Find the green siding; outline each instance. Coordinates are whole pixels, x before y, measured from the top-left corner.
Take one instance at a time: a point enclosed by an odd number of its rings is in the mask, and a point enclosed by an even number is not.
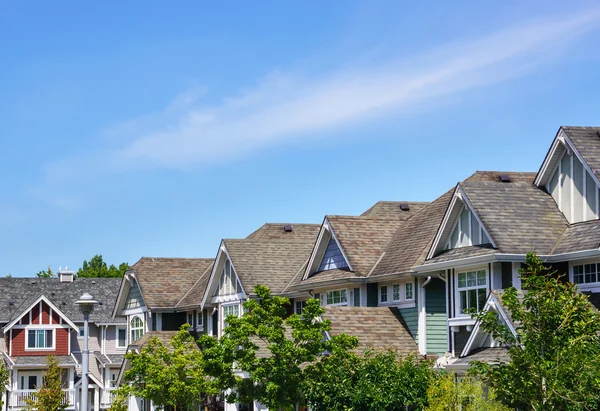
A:
[[[415,283],[413,286],[415,301],[415,307],[409,308],[400,309],[400,312],[405,322],[415,341],[418,341],[418,299],[417,301],[418,296],[417,287]]]
[[[376,283],[369,283],[371,284],[367,284],[367,306],[370,307],[377,307],[378,305],[378,284]]]
[[[427,352],[431,354],[442,354],[447,352],[447,324],[446,307],[445,284],[441,279],[432,279],[430,283],[425,287],[426,329]]]

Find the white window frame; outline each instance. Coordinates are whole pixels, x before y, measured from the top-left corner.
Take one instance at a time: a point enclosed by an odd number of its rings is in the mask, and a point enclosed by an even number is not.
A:
[[[204,326],[203,319],[203,312],[202,310],[198,310],[196,314],[196,329],[199,330],[203,330]]]
[[[302,300],[295,300],[294,303],[294,313],[299,314],[297,315],[302,315],[302,312],[306,304],[307,300],[308,299],[304,299]],[[300,311],[298,311],[298,304],[300,304]]]
[[[25,334],[25,351],[54,351],[56,348],[56,328],[39,328],[24,328]],[[29,347],[29,331],[52,331],[52,347]]]
[[[411,281],[404,283],[404,301],[414,301],[415,291],[415,287],[413,282]],[[411,289],[411,296],[409,299],[407,296],[408,289],[407,287],[410,283]]]
[[[349,305],[348,301],[349,297],[349,290],[344,288],[342,289],[328,290],[325,295],[325,299],[327,307],[328,306],[347,306]],[[329,293],[340,292],[340,302],[338,303],[329,303]],[[345,294],[346,301],[345,302],[341,302],[341,292],[344,292]]]
[[[414,293],[415,293],[415,289],[413,281],[406,281],[402,282],[380,284],[378,293],[379,297],[379,305],[386,306],[396,306],[400,308],[410,308],[414,306],[415,302]],[[406,284],[412,284],[412,298],[407,300],[406,296]],[[387,287],[387,301],[382,301],[382,291],[383,287]],[[398,293],[398,297],[396,300],[394,289],[397,287]]]
[[[124,327],[118,326],[120,327],[116,327],[115,334],[115,348],[119,349],[123,349],[127,348],[128,337],[127,328],[128,327]],[[120,344],[119,346],[119,331],[122,330],[125,332],[125,344],[121,346]]]
[[[485,286],[486,296],[486,302],[489,295],[490,287],[489,271],[487,266],[476,266],[474,267],[465,267],[460,269],[455,272],[454,279],[454,288],[455,314],[454,318],[462,317],[463,318],[468,318],[472,317],[469,314],[463,313],[463,309],[461,305],[460,291],[478,290],[484,288],[483,286],[467,286],[459,288],[458,283],[459,275],[471,272],[485,271],[485,276],[486,282]],[[483,309],[483,306],[480,308]]]
[[[241,315],[242,310],[240,308],[241,303],[242,302],[238,301],[233,303],[223,304],[221,306],[220,312],[220,316],[221,330],[225,330],[223,329],[226,328],[227,324],[225,320],[228,315],[226,317],[225,313],[225,309],[229,307],[237,306],[238,308],[238,315],[237,313],[238,319]]]
[[[140,338],[145,334],[146,330],[145,331],[146,324],[143,317],[139,315],[134,315],[136,316],[132,316],[128,323],[130,343],[132,343],[136,340]],[[137,318],[140,319],[142,324],[141,327],[134,327],[133,328],[132,323],[136,317]],[[133,335],[134,331],[138,331],[136,330],[141,330],[141,333],[139,337],[134,340]]]
[[[390,290],[388,286],[387,285],[383,285],[379,287],[379,302],[383,304],[387,304],[390,299],[389,298],[389,294]],[[384,299],[385,297],[385,301]]]
[[[596,292],[600,292],[600,280],[596,282],[582,283],[577,284],[574,280],[574,266],[584,266],[587,264],[597,264],[597,270],[600,269],[600,260],[596,259],[585,259],[587,260],[569,261],[569,281],[575,285],[579,290],[583,291]],[[597,278],[600,279],[600,273],[598,273]]]

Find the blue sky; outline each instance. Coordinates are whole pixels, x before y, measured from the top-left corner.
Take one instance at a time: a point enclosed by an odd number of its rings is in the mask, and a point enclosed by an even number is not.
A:
[[[593,1],[417,2],[375,1],[221,2],[70,2],[8,2],[0,10],[0,133],[2,157],[0,164],[0,275],[29,276],[46,267],[77,267],[98,252],[110,263],[134,262],[142,256],[214,257],[221,238],[243,237],[265,222],[321,222],[325,214],[358,214],[378,200],[431,200],[476,170],[536,171],[559,125],[599,125],[600,55],[600,7]]]

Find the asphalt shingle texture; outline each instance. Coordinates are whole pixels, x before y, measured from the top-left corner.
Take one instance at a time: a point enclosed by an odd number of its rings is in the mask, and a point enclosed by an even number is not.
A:
[[[497,251],[489,245],[483,245],[481,246],[471,246],[456,248],[450,250],[444,251],[440,254],[431,259],[428,260],[423,263],[424,266],[431,264],[439,263],[462,259],[472,257],[495,254]]]
[[[395,201],[394,201],[379,201],[360,215],[363,217],[375,217],[391,219],[398,219],[404,221],[410,218],[426,206],[428,202]],[[405,211],[400,208],[401,203],[408,205],[409,209]]]
[[[590,220],[592,221],[583,222],[570,225],[566,230],[558,242],[552,253],[553,254],[560,254],[578,251],[598,249],[600,246],[600,220]]]
[[[260,240],[278,240],[285,239],[308,240],[315,240],[320,227],[320,224],[297,224],[275,223],[266,223],[247,237],[247,239]],[[292,227],[292,231],[285,231],[284,228],[287,224]]]
[[[8,323],[20,314],[43,295],[50,301],[65,315],[72,321],[76,323],[83,323],[83,317],[75,302],[86,292],[91,294],[98,303],[90,315],[90,321],[96,323],[103,323],[124,322],[125,320],[121,318],[112,319],[112,312],[121,282],[121,278],[76,278],[72,283],[62,282],[55,278],[0,278],[0,323]]]
[[[563,126],[562,129],[575,146],[598,179],[600,179],[600,127],[583,127]]]
[[[483,347],[472,351],[468,356],[460,358],[452,364],[453,366],[460,365],[467,365],[472,362],[476,361],[480,361],[485,363],[489,363],[508,362],[510,359],[507,348],[497,347],[492,348],[488,347]]]
[[[213,263],[214,259],[210,258],[161,258],[143,257],[131,267],[135,274],[146,305],[150,308],[174,308],[190,289],[195,285],[197,281]]]

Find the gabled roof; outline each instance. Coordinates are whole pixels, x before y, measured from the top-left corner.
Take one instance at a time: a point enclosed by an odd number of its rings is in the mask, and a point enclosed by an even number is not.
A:
[[[396,218],[405,221],[414,215],[426,206],[429,202],[398,201],[397,201],[379,201],[360,215],[363,217],[376,217],[392,219]],[[408,206],[407,210],[400,207],[402,205]]]
[[[57,314],[70,326],[75,329],[78,327],[55,305],[44,295],[40,295],[40,296],[31,302],[31,298],[25,298],[20,306],[24,309],[18,311],[14,311],[11,317],[10,322],[3,327],[3,331],[6,333],[7,330],[11,328],[22,318],[26,315],[36,306],[41,302],[45,303],[49,306],[53,313]]]
[[[327,306],[322,318],[331,321],[331,328],[330,335],[337,335],[342,333],[359,338],[359,347],[355,350],[362,353],[367,349],[385,349],[389,348],[401,354],[418,353],[418,348],[414,338],[409,331],[398,309],[390,307],[347,307]]]
[[[436,256],[423,262],[422,265],[424,267],[428,265],[451,261],[458,260],[470,257],[474,257],[494,254],[498,251],[489,244],[483,244],[485,245],[480,245],[460,247],[448,250],[445,250]]]
[[[126,320],[120,318],[113,321],[111,316],[121,280],[117,278],[76,278],[72,283],[62,282],[55,278],[0,278],[0,324],[6,324],[43,295],[72,321],[78,323],[83,321],[79,308],[75,303],[85,292],[89,292],[99,303],[90,316],[90,322],[99,323],[122,322]]]
[[[369,275],[396,232],[402,226],[403,222],[396,217],[388,218],[377,218],[346,216],[326,216],[327,219],[350,265],[355,273],[362,276]]]
[[[147,307],[151,309],[162,308],[175,308],[181,300],[211,266],[214,260],[211,258],[161,258],[143,257],[131,267],[137,281]]]
[[[200,275],[196,282],[180,300],[177,304],[175,308],[196,307],[200,307],[202,303],[206,290],[210,276],[211,271],[214,265],[213,261],[206,269],[204,273]]]
[[[273,293],[281,293],[285,287],[302,268],[309,257],[315,238],[308,240],[277,240],[225,239],[223,242],[236,273],[246,293],[253,293],[255,285],[267,285]]]
[[[577,251],[599,249],[600,247],[600,220],[591,220],[584,222],[576,223],[571,225],[566,229],[561,237],[552,251],[552,254],[560,254],[573,252]]]
[[[408,273],[413,266],[421,264],[424,260],[453,194],[454,190],[453,188],[423,208],[399,228],[385,250],[381,259],[370,276],[371,277],[393,274]]]
[[[318,224],[298,224],[276,223],[266,223],[248,236],[247,239],[260,240],[296,239],[299,240],[314,240],[319,229],[320,225]],[[286,231],[285,228],[287,226],[291,227],[292,231]]]

